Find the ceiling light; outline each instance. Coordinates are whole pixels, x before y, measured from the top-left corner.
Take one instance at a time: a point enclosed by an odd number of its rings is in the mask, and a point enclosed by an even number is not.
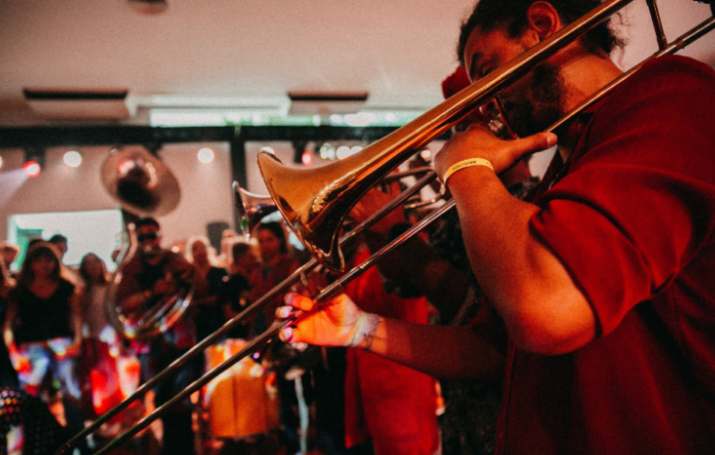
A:
[[[377,117],[375,114],[366,112],[360,112],[356,114],[348,114],[344,116],[344,121],[348,126],[357,127],[363,127],[377,122]]]
[[[39,163],[35,161],[31,160],[25,162],[23,166],[24,172],[31,178],[36,178],[41,172],[41,167]]]
[[[343,159],[351,155],[351,148],[345,145],[342,145],[338,147],[336,151],[336,155],[337,159]]]
[[[63,159],[64,163],[69,167],[76,168],[80,166],[82,162],[82,158],[81,154],[77,151],[69,151],[64,154]]]
[[[199,161],[202,163],[206,164],[211,163],[214,159],[215,155],[213,150],[209,148],[201,148],[198,152],[197,156]]]
[[[318,154],[322,159],[327,160],[335,160],[336,154],[335,147],[330,144],[326,142],[321,145],[319,149]]]
[[[23,169],[26,174],[31,178],[35,178],[40,175],[44,162],[44,149],[34,148],[29,148],[25,150],[25,162],[23,165]]]
[[[302,154],[301,159],[303,165],[307,167],[307,166],[311,166],[313,161],[313,155],[308,150],[304,150]]]

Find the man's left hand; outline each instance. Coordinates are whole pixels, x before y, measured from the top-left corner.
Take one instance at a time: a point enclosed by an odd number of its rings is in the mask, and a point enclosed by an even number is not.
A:
[[[499,174],[511,167],[525,155],[548,149],[556,143],[557,139],[556,135],[552,133],[540,133],[524,138],[513,140],[503,140],[495,136],[483,125],[473,124],[463,132],[458,132],[447,142],[434,158],[434,167],[440,179],[451,166],[466,159],[479,158],[485,159],[492,163],[495,172]]]

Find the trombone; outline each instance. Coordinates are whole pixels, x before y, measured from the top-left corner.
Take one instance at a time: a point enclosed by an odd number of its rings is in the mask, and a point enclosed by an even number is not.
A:
[[[371,225],[399,204],[390,203],[346,236],[338,237],[342,221],[354,203],[370,188],[419,148],[439,136],[534,67],[632,2],[634,0],[609,0],[523,54],[429,111],[407,125],[348,158],[312,171],[288,170],[270,153],[262,152],[258,159],[262,174],[273,200],[298,237],[314,257],[285,280],[197,345],[125,400],[65,444],[59,453],[69,453],[79,440],[95,430],[197,354],[209,346],[246,317],[287,289],[299,278],[319,264],[330,270],[339,271],[344,268],[341,245]],[[274,324],[232,357],[217,366],[97,453],[102,454],[129,439],[167,411],[171,405],[193,393],[235,363],[263,347],[284,328],[301,320],[307,313]],[[633,74],[646,62],[679,51],[715,28],[715,16],[707,19],[670,43],[665,39],[655,0],[647,0],[659,43],[659,51],[600,90],[545,131],[552,131],[570,120]],[[425,227],[456,206],[454,201],[448,201],[360,265],[352,269],[324,290],[314,299],[318,305],[339,293],[345,283],[354,279]],[[417,185],[424,180],[436,178],[433,171],[421,178]],[[393,201],[406,200],[410,188]]]

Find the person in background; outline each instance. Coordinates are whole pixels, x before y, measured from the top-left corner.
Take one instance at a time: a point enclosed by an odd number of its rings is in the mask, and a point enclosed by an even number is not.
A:
[[[154,218],[141,218],[135,224],[138,246],[136,255],[120,265],[123,277],[117,288],[117,301],[129,317],[142,314],[153,305],[160,304],[175,296],[193,282],[194,267],[183,256],[162,248],[159,223]],[[190,349],[196,342],[195,329],[190,309],[169,329],[144,344],[134,344],[141,366],[142,382],[149,380]],[[163,426],[162,453],[192,455],[194,451],[194,437],[192,429],[192,418],[193,404],[188,400],[178,403],[161,418]],[[203,367],[200,357],[184,364],[171,379],[161,382],[155,389],[155,403],[157,407],[164,404],[198,378]]]
[[[16,282],[5,262],[6,256],[0,252],[0,320],[4,322],[8,303],[7,298],[9,293],[14,287]],[[17,373],[13,367],[7,347],[4,342],[0,344],[0,387],[19,387],[19,382]]]
[[[0,298],[6,298],[9,292],[15,285],[16,279],[10,273],[9,269],[6,264],[5,260],[1,254],[0,257]]]
[[[66,236],[58,233],[51,236],[48,242],[55,246],[55,247],[59,253],[61,268],[62,266],[62,275],[76,286],[81,288],[84,284],[84,282],[75,268],[65,264],[64,261],[65,256],[68,250],[68,240]]]
[[[76,373],[76,360],[81,351],[82,324],[80,307],[81,293],[73,284],[62,277],[58,251],[51,243],[37,242],[28,250],[15,287],[8,296],[9,303],[5,319],[3,334],[22,389],[34,396],[39,396],[49,403],[61,402],[64,409],[64,416],[60,418],[69,429],[79,431],[84,426],[84,419],[79,404],[81,391]],[[57,390],[54,383],[60,386]]]
[[[59,253],[61,263],[63,260],[65,255],[68,250],[68,241],[67,237],[63,235],[58,233],[59,234],[55,234],[48,239],[48,242],[55,246],[55,247]]]
[[[11,278],[16,278],[16,274],[12,270],[12,265],[16,258],[20,252],[20,248],[16,245],[8,241],[2,241],[0,244],[0,253],[4,262],[5,267],[8,274]]]
[[[250,279],[253,274],[257,272],[260,264],[254,252],[253,246],[245,242],[237,241],[230,247],[231,259],[229,267],[229,278],[226,284],[225,289],[226,298],[228,303],[224,308],[224,315],[227,320],[236,316],[244,310],[252,303],[251,298],[251,290]],[[249,339],[250,328],[248,320],[244,320],[239,326],[234,328],[228,333],[227,338]]]
[[[114,332],[105,315],[105,305],[107,288],[110,278],[106,265],[100,257],[93,253],[87,253],[81,260],[78,270],[85,283],[86,288],[84,301],[82,306],[83,320],[84,324],[83,329],[86,338],[96,340],[102,340],[108,342],[113,340],[115,334],[109,335],[106,339],[102,332],[110,331]]]
[[[434,378],[371,353],[349,347],[346,354],[345,391],[345,446],[351,448],[364,444],[371,445],[375,455],[430,455],[436,452],[439,445],[436,413],[437,403],[436,386]],[[362,310],[418,324],[427,324],[429,320],[428,302],[423,297],[403,298],[386,292],[377,267],[372,267],[356,279],[349,282],[345,287],[345,292]],[[349,268],[357,266],[370,256],[370,251],[362,240],[348,259]]]
[[[188,239],[186,243],[186,259],[195,267],[195,286],[192,305],[193,317],[196,328],[197,341],[202,340],[220,328],[226,320],[224,309],[226,294],[224,289],[228,280],[228,275],[225,270],[216,265],[215,254],[207,238],[200,236],[196,236]]]
[[[239,240],[239,236],[234,229],[226,229],[222,231],[220,243],[220,250],[218,260],[219,265],[227,269],[228,273],[231,273],[229,269],[231,265],[232,261],[231,247]]]
[[[240,241],[236,241],[231,245],[230,252],[231,260],[229,266],[229,275],[240,275],[248,281],[260,266],[260,263],[255,253],[254,248],[251,244]]]
[[[107,320],[106,313],[107,290],[110,277],[103,260],[94,253],[88,253],[82,259],[78,270],[85,283],[84,299],[81,304],[83,324],[83,349],[80,372],[80,377],[83,395],[83,406],[88,416],[99,416],[121,401],[122,397],[117,366],[117,358],[120,346],[116,332]]]
[[[256,228],[256,237],[258,242],[260,254],[260,266],[257,271],[252,274],[250,281],[252,287],[251,300],[255,301],[286,278],[301,265],[290,255],[286,234],[281,224],[277,222],[260,223]],[[281,302],[282,295],[278,297],[263,307],[262,311],[259,311],[253,329],[256,334],[264,332],[274,320],[275,310]]]
[[[306,416],[310,398],[310,380],[304,369],[292,368],[300,353],[289,346],[279,342],[271,344],[269,355],[272,364],[277,371],[277,381],[281,408],[280,413],[288,448],[296,452],[306,447],[308,421]],[[299,267],[299,263],[290,255],[286,234],[281,224],[277,222],[266,222],[258,225],[255,229],[255,236],[258,242],[261,261],[260,266],[252,275],[250,281],[251,289],[251,301],[255,302],[287,277]],[[275,311],[284,295],[279,295],[259,309],[255,318],[251,322],[251,338],[266,331],[275,318]]]

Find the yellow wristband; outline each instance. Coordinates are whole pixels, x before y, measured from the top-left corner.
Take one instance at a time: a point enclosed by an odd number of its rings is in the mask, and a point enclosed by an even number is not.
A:
[[[488,160],[480,158],[473,158],[458,162],[449,167],[445,173],[442,179],[443,184],[446,185],[448,180],[451,175],[458,171],[469,167],[476,166],[485,166],[494,171],[493,165]]]

